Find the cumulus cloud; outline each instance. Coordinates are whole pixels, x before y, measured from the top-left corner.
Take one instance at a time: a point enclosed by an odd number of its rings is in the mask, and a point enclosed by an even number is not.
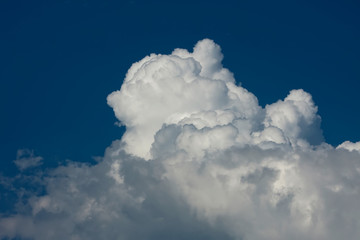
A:
[[[128,128],[122,139],[125,143],[127,152],[149,159],[151,158],[150,149],[153,142],[155,133],[161,128],[163,124],[177,123],[185,118],[189,118],[191,114],[201,114],[206,111],[215,113],[219,110],[229,111],[229,114],[238,114],[237,118],[241,118],[251,121],[260,111],[256,97],[245,89],[235,85],[235,81],[231,72],[223,67],[221,63],[222,57],[220,47],[210,40],[206,39],[198,43],[194,48],[193,54],[183,49],[175,49],[171,55],[157,55],[153,54],[132,65],[127,74],[121,89],[112,93],[108,97],[108,103],[114,110],[116,117]]]
[[[302,90],[293,90],[283,99],[262,108],[254,95],[236,83],[232,73],[221,65],[222,55],[220,47],[211,40],[205,39],[196,44],[192,52],[182,49],[175,49],[170,55],[152,54],[132,65],[120,89],[110,94],[107,100],[119,121],[126,126],[125,134],[106,149],[103,159],[94,165],[72,162],[46,172],[33,184],[41,184],[46,189],[32,193],[16,207],[14,213],[0,216],[0,238],[37,239],[245,239],[253,240],[274,239],[358,239],[360,235],[360,211],[358,204],[360,197],[360,152],[359,143],[345,142],[337,147],[325,143],[320,126],[321,119],[310,94]]]

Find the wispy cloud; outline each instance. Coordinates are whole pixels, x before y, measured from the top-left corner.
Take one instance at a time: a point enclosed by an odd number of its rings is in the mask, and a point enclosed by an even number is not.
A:
[[[15,161],[14,159],[14,162],[21,172],[29,168],[40,166],[42,164],[43,158],[40,156],[35,156],[33,150],[25,149],[19,149],[17,152],[17,157]]]

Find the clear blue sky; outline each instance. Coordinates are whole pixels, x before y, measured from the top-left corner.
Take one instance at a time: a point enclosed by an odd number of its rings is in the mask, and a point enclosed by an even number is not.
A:
[[[45,166],[56,165],[58,161],[69,159],[77,161],[92,161],[91,156],[102,155],[104,150],[114,140],[120,138],[124,130],[114,125],[115,119],[111,108],[106,105],[106,96],[120,87],[126,72],[132,63],[151,53],[169,53],[176,47],[191,49],[199,39],[211,38],[222,47],[225,58],[223,64],[235,74],[236,79],[257,96],[262,106],[284,98],[291,89],[302,88],[312,94],[322,119],[322,126],[327,143],[336,145],[346,140],[359,141],[360,125],[359,97],[360,63],[360,5],[358,1],[203,1],[146,1],[97,1],[93,0],[33,1],[2,0],[0,4],[0,107],[1,113],[0,122],[1,172],[10,174],[16,170],[12,162],[16,157],[17,149],[25,148],[34,149],[36,154],[44,157]]]

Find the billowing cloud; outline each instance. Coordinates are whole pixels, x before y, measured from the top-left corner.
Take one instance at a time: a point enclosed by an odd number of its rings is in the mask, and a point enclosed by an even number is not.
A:
[[[128,72],[120,90],[110,94],[107,100],[120,122],[126,126],[125,135],[108,147],[102,160],[94,165],[72,162],[32,177],[37,179],[33,184],[44,186],[43,191],[35,191],[16,205],[15,212],[0,217],[0,238],[47,239],[241,239],[257,240],[270,239],[359,239],[360,235],[360,147],[359,143],[345,142],[337,147],[325,144],[320,127],[320,117],[310,94],[300,89],[291,91],[286,98],[261,108],[254,95],[236,83],[232,73],[222,66],[221,48],[210,39],[197,42],[192,53],[183,49],[175,49],[171,55],[153,54],[132,65]]]

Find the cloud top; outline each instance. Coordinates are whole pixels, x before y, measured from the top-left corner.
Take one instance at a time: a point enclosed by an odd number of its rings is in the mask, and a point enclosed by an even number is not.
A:
[[[177,123],[185,118],[189,119],[190,115],[206,111],[213,112],[218,110],[231,112],[235,111],[243,116],[236,116],[249,119],[255,118],[260,111],[256,97],[244,89],[235,85],[235,81],[231,72],[222,66],[221,61],[223,57],[219,46],[209,39],[204,39],[196,44],[192,53],[184,49],[176,49],[169,55],[153,54],[132,65],[127,74],[121,89],[112,93],[108,97],[108,103],[114,110],[115,114],[120,121],[127,126],[127,130],[122,139],[126,144],[126,150],[130,153],[140,157],[151,158],[150,149],[153,142],[155,133],[165,124],[172,123]]]

